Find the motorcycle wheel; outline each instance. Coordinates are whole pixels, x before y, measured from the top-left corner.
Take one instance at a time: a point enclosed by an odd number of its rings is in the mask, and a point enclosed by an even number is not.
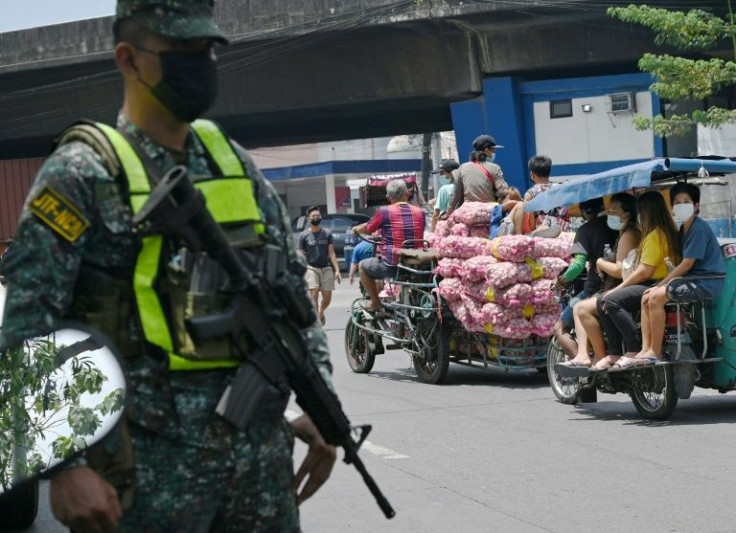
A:
[[[674,385],[672,366],[654,366],[634,371],[638,374],[632,377],[632,390],[630,395],[636,409],[643,418],[653,420],[668,420],[677,405],[678,399]]]
[[[371,334],[359,328],[354,324],[352,316],[349,319],[345,329],[345,351],[348,363],[352,371],[356,373],[369,373],[373,368],[375,361],[375,354],[371,347],[370,338]]]
[[[38,513],[39,486],[39,482],[35,481],[26,485],[25,487],[18,489],[8,496],[4,498],[0,498],[0,530],[5,530],[26,529],[31,527]]]
[[[449,339],[437,317],[431,319],[419,321],[415,334],[414,349],[425,357],[415,355],[412,356],[414,366],[420,381],[431,384],[441,384],[446,378],[449,366]]]
[[[559,344],[556,338],[552,337],[549,342],[547,349],[547,365],[546,369],[550,385],[555,395],[562,403],[569,404],[575,404],[578,400],[578,395],[580,388],[578,378],[563,378],[555,371],[554,366],[559,363],[566,362],[569,358]]]

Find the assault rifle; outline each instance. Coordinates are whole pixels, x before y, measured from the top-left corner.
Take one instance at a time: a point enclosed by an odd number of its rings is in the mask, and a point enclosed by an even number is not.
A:
[[[205,252],[223,268],[229,279],[230,305],[220,314],[188,319],[187,330],[196,344],[208,339],[228,337],[237,345],[245,336],[253,347],[245,357],[230,386],[221,399],[218,412],[239,428],[244,428],[257,410],[262,399],[275,390],[295,391],[297,403],[312,420],[327,443],[344,448],[344,462],[355,466],[387,518],[393,518],[395,512],[369,473],[358,455],[358,451],[371,429],[370,425],[359,426],[357,442],[353,437],[353,430],[336,395],[328,388],[310,356],[299,329],[314,325],[317,316],[306,292],[294,289],[289,283],[286,272],[302,275],[305,267],[287,264],[286,256],[280,248],[266,245],[256,254],[232,248],[224,232],[207,209],[204,198],[188,179],[186,167],[178,166],[169,171],[158,183],[141,210],[132,220],[142,234],[179,234],[197,249]]]

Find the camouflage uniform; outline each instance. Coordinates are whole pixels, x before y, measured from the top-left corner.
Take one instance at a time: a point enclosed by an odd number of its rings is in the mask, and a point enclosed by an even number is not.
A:
[[[125,372],[128,382],[127,418],[136,457],[136,489],[132,507],[124,511],[121,531],[298,531],[298,509],[291,489],[293,433],[283,414],[288,397],[271,397],[245,430],[237,430],[215,414],[215,407],[235,370],[170,372],[166,355],[148,343],[144,354],[125,358]],[[91,147],[79,141],[60,146],[45,162],[33,183],[16,232],[17,250],[3,266],[9,289],[2,335],[4,343],[12,343],[39,333],[60,319],[68,317],[75,295],[75,286],[86,284],[79,274],[82,264],[115,273],[132,272],[140,248],[138,239],[131,229],[131,209],[100,157]],[[253,180],[255,197],[267,228],[267,241],[286,250],[291,261],[298,261],[284,205],[243,148],[236,146],[247,174]],[[190,175],[210,175],[204,148],[194,134],[188,136],[186,153],[173,153],[158,145],[120,115],[117,126],[135,138],[163,174],[177,164],[187,165]],[[67,241],[30,211],[29,203],[43,193],[46,186],[63,196],[91,224],[75,242]],[[319,325],[303,332],[313,359],[331,388],[331,368],[326,338]],[[142,342],[143,335],[134,316],[130,318],[129,342]],[[185,0],[154,0],[148,4],[178,6],[189,3]],[[293,276],[292,286],[307,291],[302,277]],[[138,5],[144,2],[119,2],[118,15],[122,5]],[[189,0],[194,3],[211,5],[207,0]]]

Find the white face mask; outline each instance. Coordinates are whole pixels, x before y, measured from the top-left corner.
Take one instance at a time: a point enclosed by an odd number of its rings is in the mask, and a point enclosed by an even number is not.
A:
[[[611,215],[607,215],[607,224],[609,228],[613,230],[618,231],[622,228],[623,224],[619,216]]]
[[[693,216],[695,212],[694,204],[690,203],[683,203],[679,204],[675,204],[673,207],[673,217],[676,223],[682,224]]]

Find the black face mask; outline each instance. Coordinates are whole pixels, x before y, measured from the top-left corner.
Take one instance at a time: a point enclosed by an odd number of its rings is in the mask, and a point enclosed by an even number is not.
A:
[[[160,59],[162,75],[161,81],[153,87],[148,86],[144,81],[140,81],[150,88],[154,97],[176,117],[185,122],[191,122],[203,115],[213,104],[217,95],[217,85],[216,64],[210,49],[194,52],[189,52],[169,50],[156,54]]]
[[[313,218],[315,219],[310,219],[310,223],[314,226],[319,226],[321,222],[321,218]]]

